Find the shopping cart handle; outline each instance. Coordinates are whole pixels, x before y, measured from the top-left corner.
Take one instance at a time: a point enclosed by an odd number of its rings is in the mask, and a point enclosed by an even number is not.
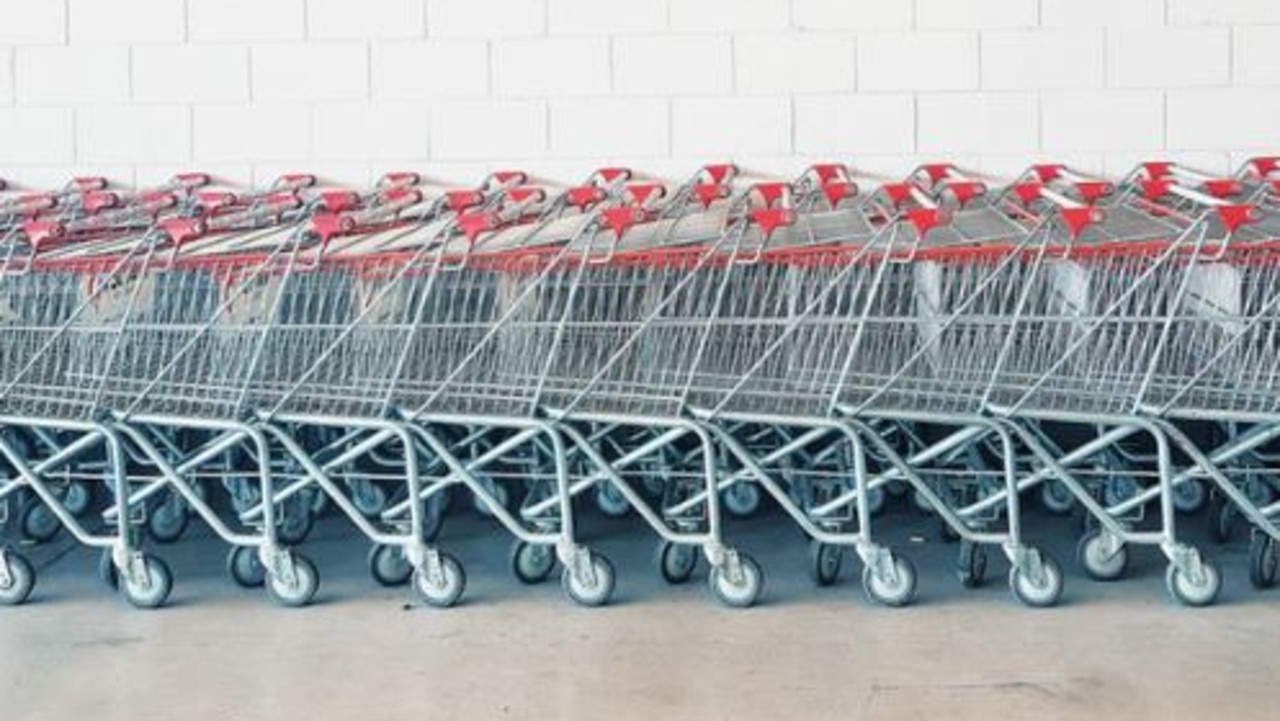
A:
[[[341,190],[329,190],[320,193],[320,201],[325,210],[331,213],[339,213],[357,208],[360,204],[360,197],[356,192]]]
[[[213,213],[224,208],[238,204],[241,201],[235,193],[228,191],[204,191],[196,194],[196,202],[201,211],[206,214]]]
[[[483,233],[495,230],[500,226],[500,219],[496,213],[489,211],[477,211],[475,212],[465,212],[458,215],[455,221],[456,225],[466,238],[470,244],[474,245],[479,236]]]
[[[546,197],[546,191],[540,187],[526,186],[509,190],[506,195],[507,199],[518,205],[522,205],[542,202]]]
[[[826,163],[812,165],[809,169],[818,180],[818,184],[823,186],[836,181],[848,181],[849,175],[847,167],[841,164]]]
[[[276,212],[296,209],[301,207],[303,203],[301,198],[294,190],[270,193],[264,196],[259,199],[259,205],[264,208]]]
[[[757,194],[766,208],[770,208],[780,201],[788,196],[791,189],[789,183],[775,182],[768,183],[759,183],[752,186],[751,191]]]
[[[315,236],[325,245],[334,237],[350,232],[355,229],[356,223],[354,219],[348,216],[323,211],[315,214],[310,220],[310,231]]]
[[[1158,161],[1154,162],[1145,162],[1140,165],[1149,180],[1156,181],[1166,178],[1171,172],[1174,163],[1167,161]]]
[[[80,176],[72,179],[71,184],[78,192],[84,192],[101,190],[107,187],[108,183],[107,178],[96,176]]]
[[[315,175],[306,173],[290,173],[279,176],[275,184],[276,187],[291,190],[299,190],[311,187],[317,183],[317,179]]]
[[[1031,172],[1043,183],[1051,182],[1059,177],[1064,169],[1063,164],[1036,164],[1031,166]]]
[[[506,170],[504,171],[495,171],[489,176],[489,180],[498,187],[507,188],[521,185],[527,182],[529,176],[526,172],[518,170]],[[491,185],[487,181],[484,186]]]
[[[938,208],[914,208],[906,212],[906,218],[916,229],[918,236],[922,238],[932,229],[938,226],[946,224],[950,219],[950,213]]]
[[[394,187],[406,187],[419,185],[421,182],[421,177],[419,173],[411,171],[393,171],[384,174],[378,182],[378,186],[383,188]]]
[[[1248,160],[1248,163],[1259,176],[1264,178],[1280,168],[1280,157],[1274,156],[1259,157]]]
[[[700,170],[700,173],[706,176],[710,183],[715,184],[723,184],[732,179],[737,175],[737,167],[733,164],[712,164],[703,166]]]
[[[177,173],[173,178],[174,184],[186,190],[191,190],[208,185],[213,181],[211,177],[208,173],[194,172]]]
[[[1059,212],[1073,240],[1079,237],[1088,226],[1101,222],[1105,218],[1102,210],[1092,207],[1072,207],[1068,208],[1060,208]]]
[[[205,234],[208,229],[206,221],[202,218],[172,218],[164,220],[159,223],[159,228],[175,246],[180,247],[192,240],[197,239]]]
[[[754,210],[750,212],[748,216],[751,222],[758,226],[764,239],[768,241],[779,228],[792,225],[797,219],[797,214],[790,208],[768,208]]]
[[[1238,195],[1243,191],[1243,187],[1241,183],[1235,180],[1229,179],[1215,179],[1206,181],[1202,185],[1202,189],[1210,195],[1219,198],[1227,198]]]
[[[984,195],[987,190],[986,185],[979,181],[964,180],[962,181],[952,181],[946,182],[943,186],[944,189],[950,191],[955,198],[957,202],[961,207],[965,206],[974,198]]]
[[[1241,226],[1250,223],[1258,222],[1262,218],[1262,214],[1255,206],[1243,204],[1224,204],[1215,208],[1223,225],[1229,233],[1233,233]]]
[[[1023,182],[1014,184],[1011,188],[1017,196],[1022,205],[1027,206],[1041,198],[1044,187],[1041,182]]]
[[[858,194],[858,188],[856,184],[850,181],[838,181],[834,182],[825,182],[821,189],[829,204],[833,209],[837,206],[841,200],[854,197]]]
[[[727,185],[716,183],[704,183],[693,186],[693,194],[704,209],[709,208],[715,201],[727,198],[730,193],[730,189]]]
[[[50,194],[44,193],[21,195],[17,200],[17,212],[22,215],[35,215],[42,211],[53,209],[58,206],[58,201],[56,197]]]
[[[1099,199],[1110,195],[1114,192],[1115,188],[1114,184],[1106,181],[1082,181],[1073,183],[1083,202],[1087,204],[1092,204]]]
[[[631,206],[604,209],[601,213],[601,222],[613,231],[615,238],[620,239],[629,228],[647,219],[647,214],[642,208]]]
[[[116,193],[107,191],[89,191],[81,194],[81,204],[85,211],[90,214],[95,214],[106,209],[118,207],[120,199]]]
[[[383,206],[393,206],[398,209],[410,207],[422,202],[423,196],[422,192],[416,188],[400,185],[381,192],[380,196]]]
[[[929,177],[931,183],[936,183],[950,176],[956,169],[954,164],[948,163],[933,163],[923,165],[919,168]]]
[[[62,223],[54,221],[29,221],[22,224],[22,231],[33,250],[37,252],[46,240],[64,237],[66,233],[66,228]]]
[[[896,208],[901,207],[908,200],[912,197],[911,186],[906,183],[886,183],[881,186],[881,189],[892,205]]]
[[[610,186],[617,182],[629,180],[633,175],[632,171],[628,168],[622,167],[604,167],[596,170],[591,178],[600,180],[604,186]]]
[[[144,212],[151,214],[155,214],[167,209],[173,208],[178,202],[178,198],[171,193],[162,191],[147,193],[139,196],[139,205]]]
[[[666,195],[666,189],[663,185],[656,183],[633,183],[626,186],[625,190],[626,196],[630,202],[640,207],[644,207],[651,198],[655,200],[660,199]]]
[[[581,186],[568,189],[565,194],[565,202],[571,206],[581,210],[600,202],[606,198],[606,193],[601,187],[595,186]]]
[[[1159,179],[1154,180],[1144,180],[1140,181],[1139,186],[1143,194],[1148,201],[1155,201],[1169,194],[1174,184],[1174,181]]]

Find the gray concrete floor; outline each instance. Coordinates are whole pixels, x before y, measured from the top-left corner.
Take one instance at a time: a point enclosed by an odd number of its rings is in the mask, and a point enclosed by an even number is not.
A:
[[[469,517],[450,519],[442,544],[462,558],[470,579],[465,604],[445,612],[407,606],[401,590],[377,588],[364,571],[364,547],[340,524],[326,521],[306,547],[324,574],[319,602],[306,610],[277,609],[260,593],[236,589],[222,573],[223,547],[203,535],[161,549],[179,581],[170,607],[157,612],[133,612],[94,581],[95,556],[61,542],[33,554],[45,566],[30,605],[0,611],[0,720],[145,719],[460,719],[464,718],[711,719],[787,718],[876,719],[1275,719],[1280,698],[1280,595],[1248,588],[1243,543],[1208,549],[1223,565],[1228,583],[1219,607],[1201,610],[1178,609],[1163,594],[1163,564],[1152,550],[1136,552],[1128,580],[1111,584],[1089,583],[1074,566],[1068,521],[1038,518],[1033,526],[1069,570],[1063,606],[1049,611],[1027,611],[1010,598],[1000,562],[983,589],[961,590],[950,571],[955,547],[935,540],[934,527],[903,511],[884,520],[888,538],[913,557],[922,574],[918,605],[902,610],[875,608],[864,600],[850,562],[838,586],[815,589],[805,575],[806,545],[781,519],[768,517],[733,524],[734,541],[760,559],[767,572],[766,598],[759,608],[735,612],[715,605],[702,582],[667,588],[652,567],[652,539],[629,521],[593,524],[591,545],[609,554],[620,571],[617,603],[604,609],[574,609],[554,584],[521,588],[506,570],[506,542],[492,527]],[[1193,538],[1203,519],[1187,522]]]

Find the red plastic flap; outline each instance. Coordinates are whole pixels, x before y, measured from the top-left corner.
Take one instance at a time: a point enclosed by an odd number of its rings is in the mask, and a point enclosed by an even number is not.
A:
[[[886,183],[880,187],[895,207],[899,207],[911,197],[911,187],[905,183]]]
[[[277,210],[283,210],[296,209],[302,206],[302,201],[300,197],[296,192],[290,191],[283,192],[274,192],[261,197],[258,202],[263,206]]]
[[[651,198],[656,199],[662,198],[666,193],[665,187],[660,184],[654,183],[634,183],[626,185],[626,193],[631,202],[638,206],[644,207]]]
[[[751,211],[749,215],[751,222],[758,226],[764,238],[769,239],[777,229],[793,224],[797,218],[796,212],[788,208],[768,208]]]
[[[722,184],[736,175],[737,171],[737,167],[732,164],[714,164],[701,167],[701,171],[708,179],[713,184]]]
[[[200,218],[173,218],[164,220],[159,223],[160,228],[170,239],[172,243],[181,246],[190,241],[200,237],[208,230],[204,220]]]
[[[173,179],[175,184],[185,189],[190,190],[208,185],[211,181],[211,177],[208,173],[194,172],[186,172],[175,175]]]
[[[1012,188],[1023,205],[1028,205],[1041,198],[1043,187],[1042,183],[1038,182],[1024,182],[1013,185]]]
[[[526,186],[510,190],[507,194],[508,199],[517,204],[533,203],[540,202],[546,198],[546,191],[540,187]]]
[[[491,177],[495,183],[502,187],[509,187],[521,185],[528,180],[528,174],[523,171],[517,170],[494,171]]]
[[[280,176],[276,184],[280,187],[296,190],[310,187],[315,185],[317,181],[316,175],[304,173],[288,173]]]
[[[1146,162],[1141,165],[1149,180],[1159,180],[1168,176],[1173,164],[1167,161],[1159,161],[1155,162]]]
[[[1067,226],[1070,234],[1073,239],[1077,238],[1089,225],[1101,221],[1103,217],[1102,211],[1096,208],[1088,207],[1080,207],[1076,208],[1061,208],[1060,212],[1064,222]]]
[[[1280,157],[1270,156],[1272,157],[1260,157],[1251,159],[1249,163],[1257,174],[1264,177],[1269,175],[1280,168]]]
[[[320,198],[323,206],[329,213],[338,213],[358,207],[360,203],[360,198],[358,194],[352,191],[340,190],[329,190],[320,193]]]
[[[1032,166],[1031,170],[1042,183],[1046,183],[1051,182],[1059,177],[1064,166],[1060,164],[1037,164]]]
[[[628,206],[604,209],[601,213],[602,222],[613,231],[616,237],[620,238],[630,227],[645,220],[648,214],[639,207]]]
[[[921,238],[931,229],[943,224],[949,220],[949,214],[939,208],[917,208],[907,211],[906,215],[909,222],[916,228],[918,234]]]
[[[94,176],[82,176],[73,178],[71,182],[72,185],[77,191],[84,192],[101,190],[107,187],[108,182],[106,178]]]
[[[954,165],[950,163],[936,163],[934,164],[924,164],[921,168],[930,179],[931,183],[936,183],[947,177],[951,171],[955,169]]]
[[[565,195],[566,201],[568,204],[581,210],[587,207],[595,204],[605,199],[606,195],[605,191],[601,188],[597,186],[581,186],[568,189]]]
[[[22,230],[32,248],[37,249],[47,240],[59,238],[65,235],[65,228],[60,222],[52,221],[30,221],[22,224]]]
[[[730,190],[727,185],[715,183],[704,183],[693,186],[693,193],[698,202],[705,208],[709,208],[715,201],[729,197]]]
[[[752,191],[758,194],[766,208],[771,208],[780,200],[786,197],[789,193],[791,189],[789,183],[775,182],[769,183],[760,183],[752,186]]]
[[[23,215],[33,215],[45,210],[53,209],[58,203],[55,197],[46,193],[35,193],[19,196],[17,203],[17,211]]]
[[[470,243],[474,244],[477,239],[482,233],[494,230],[498,227],[500,222],[498,217],[495,213],[486,211],[468,212],[459,214],[455,221],[457,226],[463,233]]]
[[[1099,199],[1114,193],[1114,184],[1104,181],[1084,181],[1075,183],[1075,187],[1083,201],[1088,204],[1092,204]]]
[[[456,190],[446,192],[444,198],[446,206],[453,212],[457,213],[477,206],[482,204],[484,200],[484,195],[480,191],[470,190]]]
[[[399,185],[383,191],[380,196],[383,203],[400,207],[409,207],[422,201],[423,196],[421,191],[407,185]]]
[[[1252,205],[1238,204],[1230,204],[1215,207],[1224,226],[1229,232],[1233,232],[1243,225],[1249,223],[1256,222],[1262,218],[1260,211]]]
[[[953,194],[957,201],[962,206],[967,205],[968,202],[974,198],[985,194],[987,189],[984,183],[977,181],[949,181],[944,186]]]
[[[1174,182],[1167,180],[1143,180],[1140,184],[1143,193],[1148,200],[1156,200],[1168,194]]]
[[[165,192],[151,192],[139,196],[139,202],[142,208],[147,212],[152,213],[156,213],[176,206],[178,201],[176,196],[171,193]]]
[[[1237,195],[1242,192],[1243,188],[1240,182],[1230,179],[1216,179],[1203,182],[1202,188],[1209,194],[1218,198],[1227,198]]]
[[[311,220],[311,231],[320,238],[321,242],[326,243],[332,238],[351,231],[355,228],[355,221],[351,217],[329,212],[322,211],[316,213]]]
[[[419,173],[411,171],[394,171],[383,174],[378,184],[384,187],[391,186],[398,187],[415,186],[421,183],[421,177]]]
[[[233,192],[225,191],[205,191],[196,194],[198,206],[205,212],[214,212],[223,208],[237,204],[240,200]]]
[[[818,179],[820,185],[826,185],[834,181],[844,181],[848,179],[848,174],[845,166],[838,164],[825,163],[812,165],[810,169]]]
[[[821,189],[829,204],[833,208],[837,206],[841,200],[857,196],[858,189],[855,183],[848,181],[837,181],[835,182],[825,182]]]
[[[95,214],[105,209],[113,208],[119,205],[120,198],[116,193],[107,191],[89,191],[81,194],[81,203],[86,212],[91,214]]]
[[[1272,193],[1275,194],[1280,195],[1280,179],[1275,180],[1271,180],[1269,184],[1271,188]]]
[[[632,178],[632,172],[629,168],[619,167],[605,167],[595,171],[594,175],[600,179],[606,185],[610,185],[620,180],[624,181]]]

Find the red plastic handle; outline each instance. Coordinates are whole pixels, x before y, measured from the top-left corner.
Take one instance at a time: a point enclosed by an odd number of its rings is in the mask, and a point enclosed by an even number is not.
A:
[[[811,166],[810,170],[817,177],[819,184],[824,186],[832,182],[848,180],[848,173],[846,167],[843,165],[831,163],[824,163]]]
[[[339,213],[357,208],[360,204],[360,197],[356,192],[341,190],[329,190],[320,193],[320,199],[323,206],[329,213]]]
[[[911,196],[911,186],[905,183],[887,183],[881,186],[881,189],[894,207],[901,207]]]
[[[631,227],[647,219],[647,213],[639,207],[622,207],[610,208],[603,211],[601,215],[602,222],[614,232],[616,238],[620,238]]]
[[[936,183],[948,177],[955,168],[954,164],[948,163],[935,163],[931,164],[924,164],[921,168],[929,178],[932,183]]]
[[[1159,179],[1145,180],[1140,182],[1140,187],[1147,200],[1153,201],[1163,197],[1169,193],[1173,183],[1172,181]]]
[[[419,173],[411,171],[392,171],[383,175],[378,184],[383,187],[400,187],[415,186],[421,183],[421,177]]]
[[[293,190],[299,190],[314,186],[317,182],[316,176],[312,174],[302,173],[288,173],[280,176],[276,183],[277,187]]]
[[[1141,165],[1149,180],[1159,180],[1164,178],[1169,175],[1173,164],[1166,161],[1159,161],[1157,162],[1146,162]]]
[[[569,205],[582,210],[586,208],[602,201],[606,198],[606,192],[601,188],[597,186],[581,186],[568,189],[565,194],[565,200]]]
[[[693,191],[695,197],[704,209],[709,208],[714,202],[728,197],[730,193],[730,188],[726,185],[715,183],[707,183],[695,185]]]
[[[985,194],[987,189],[985,184],[979,181],[951,181],[946,183],[944,187],[951,192],[961,207],[965,206],[974,198]]]
[[[403,208],[415,205],[422,201],[423,195],[421,191],[415,188],[407,186],[396,186],[381,193],[380,197],[385,205],[392,205]]]
[[[626,186],[626,193],[629,200],[637,206],[643,206],[651,199],[659,199],[666,195],[666,188],[660,184],[654,183],[633,183]]]
[[[234,206],[241,201],[235,193],[227,191],[205,191],[196,194],[197,203],[201,210],[206,213],[212,213],[227,207]]]
[[[1042,183],[1048,183],[1059,178],[1064,167],[1062,164],[1038,164],[1032,166],[1031,170]]]
[[[89,191],[81,194],[81,204],[85,211],[91,214],[95,214],[103,210],[117,207],[120,202],[120,198],[116,193],[107,191]]]
[[[280,211],[300,208],[302,204],[302,199],[296,192],[292,191],[270,193],[259,199],[259,204],[271,210]]]
[[[1083,181],[1075,183],[1075,187],[1080,195],[1081,199],[1088,204],[1092,204],[1101,198],[1111,195],[1115,189],[1112,183],[1105,181]]]
[[[546,197],[546,191],[540,187],[526,186],[512,189],[507,192],[507,198],[511,201],[519,205],[542,202]]]
[[[57,198],[52,195],[44,193],[38,193],[36,194],[28,194],[20,196],[17,200],[17,213],[24,215],[34,215],[45,210],[54,209],[58,204]]]
[[[139,203],[144,211],[153,214],[173,207],[177,205],[178,201],[177,197],[168,192],[151,192],[139,196]]]
[[[1218,198],[1226,198],[1235,196],[1242,192],[1243,188],[1242,184],[1235,180],[1227,179],[1215,179],[1204,182],[1202,188],[1209,194]]]
[[[521,185],[527,182],[529,176],[526,172],[518,170],[504,170],[502,171],[496,171],[491,174],[492,179],[499,187],[511,187]]]
[[[207,225],[203,218],[173,218],[164,220],[159,223],[160,228],[169,238],[171,242],[180,247],[188,242],[204,235],[207,231]]]
[[[1039,182],[1022,182],[1014,185],[1012,188],[1023,205],[1029,205],[1042,197],[1043,185]]]
[[[480,191],[470,190],[457,190],[446,192],[444,196],[444,203],[452,212],[457,213],[481,205],[484,200],[484,195]]]
[[[461,213],[456,219],[457,226],[468,240],[473,245],[482,233],[497,229],[500,225],[500,220],[495,213],[487,211]]]
[[[78,191],[83,192],[103,190],[109,184],[106,178],[95,176],[80,176],[72,179],[71,184]]]
[[[1059,211],[1073,239],[1077,238],[1089,225],[1100,222],[1105,218],[1101,209],[1090,207],[1076,207],[1072,208],[1063,208]]]
[[[37,250],[46,240],[60,238],[65,235],[66,229],[60,222],[52,221],[30,221],[22,224],[22,231],[32,248]]]
[[[320,238],[322,243],[326,244],[334,237],[350,232],[355,229],[356,221],[351,217],[328,212],[319,212],[312,217],[310,225],[312,233]]]
[[[594,177],[599,179],[605,185],[611,185],[616,182],[629,180],[632,176],[632,172],[629,168],[621,167],[606,167],[595,170]]]
[[[736,176],[737,172],[737,167],[732,164],[714,164],[701,167],[701,173],[713,184],[722,184]]]
[[[789,195],[791,189],[789,183],[773,182],[771,183],[760,183],[752,186],[752,192],[758,194],[766,208],[773,207],[775,204]]]
[[[203,187],[211,183],[211,177],[208,173],[192,172],[175,174],[173,180],[176,185],[187,190],[192,190],[196,188]]]
[[[842,200],[857,196],[858,190],[857,185],[850,181],[833,181],[822,184],[822,191],[829,205],[834,209]]]
[[[779,228],[791,225],[796,221],[797,215],[793,210],[786,208],[769,208],[750,211],[749,216],[751,222],[758,226],[765,239],[770,238]]]
[[[916,228],[918,234],[921,238],[931,229],[949,222],[950,214],[940,208],[918,208],[908,211],[906,215],[909,222]]]
[[[1254,206],[1241,204],[1229,204],[1216,207],[1216,210],[1224,226],[1229,232],[1233,232],[1243,225],[1261,220],[1262,216],[1261,212]]]
[[[1280,157],[1271,156],[1269,157],[1260,157],[1251,159],[1249,163],[1257,174],[1262,177],[1266,177],[1280,168]]]

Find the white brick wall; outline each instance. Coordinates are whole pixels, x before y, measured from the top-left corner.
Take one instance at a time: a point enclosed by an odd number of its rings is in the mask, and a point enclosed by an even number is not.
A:
[[[762,173],[785,172],[823,156],[893,174],[929,156],[946,156],[980,169],[1003,173],[1035,159],[1059,157],[1113,174],[1141,157],[1178,157],[1220,172],[1252,151],[1280,152],[1280,0],[360,0],[0,0],[0,160],[9,179],[35,183],[82,169],[113,173],[122,182],[153,181],[182,167],[206,168],[247,183],[290,169],[319,171],[336,180],[362,181],[391,166],[412,166],[436,178],[477,173],[496,165],[525,164],[535,173],[570,181],[596,163],[630,162],[658,174],[683,175],[701,160],[731,157]]]

